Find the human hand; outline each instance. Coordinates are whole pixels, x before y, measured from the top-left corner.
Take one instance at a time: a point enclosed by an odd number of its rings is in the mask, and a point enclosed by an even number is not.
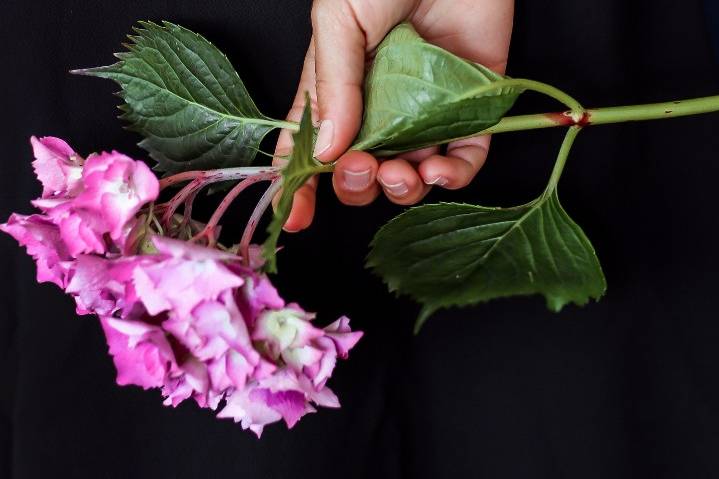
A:
[[[449,189],[463,188],[471,181],[486,159],[490,137],[478,136],[449,143],[446,155],[440,155],[437,146],[403,154],[380,162],[367,152],[347,151],[359,130],[362,118],[363,102],[362,88],[366,65],[378,44],[393,27],[403,21],[411,22],[419,34],[428,41],[462,57],[503,73],[506,66],[513,16],[514,0],[315,0],[312,11],[313,36],[309,46],[295,100],[287,118],[292,121],[299,121],[304,107],[304,95],[307,90],[312,100],[313,117],[321,120],[314,155],[322,162],[337,161],[333,175],[333,186],[338,197],[344,204],[360,206],[371,203],[382,190],[392,202],[403,205],[413,204],[421,200],[433,185]],[[314,216],[316,176],[295,193],[292,211],[284,227],[286,231],[294,232],[307,228]],[[278,140],[275,154],[279,157],[289,154],[292,143],[290,131],[283,130]]]

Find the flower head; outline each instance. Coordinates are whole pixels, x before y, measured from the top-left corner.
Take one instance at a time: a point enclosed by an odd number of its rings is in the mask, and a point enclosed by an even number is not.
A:
[[[117,371],[117,384],[161,389],[165,405],[175,406],[190,398],[201,407],[215,410],[225,402],[217,417],[230,418],[260,436],[265,425],[282,420],[290,427],[317,406],[339,407],[339,400],[326,385],[338,358],[345,358],[363,334],[349,329],[349,320],[343,317],[323,330],[313,324],[314,316],[293,303],[287,304],[261,270],[260,248],[241,242],[248,257],[245,263],[236,253],[157,235],[163,228],[154,228],[153,208],[144,208],[159,197],[159,182],[146,165],[116,152],[91,155],[84,161],[63,141],[53,137],[33,138],[34,169],[43,187],[43,195],[31,203],[43,213],[29,216],[14,214],[0,229],[14,237],[36,261],[38,281],[52,281],[75,299],[78,314],[98,315]],[[195,227],[197,223],[188,218],[166,226],[169,230]]]

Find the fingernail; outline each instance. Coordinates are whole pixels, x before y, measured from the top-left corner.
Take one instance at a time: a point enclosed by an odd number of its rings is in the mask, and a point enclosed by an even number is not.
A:
[[[334,130],[333,123],[330,119],[321,121],[316,143],[315,142],[314,156],[317,157],[329,149],[332,143]]]
[[[428,185],[434,185],[442,187],[446,185],[448,183],[448,179],[444,177],[440,176],[425,182]]]
[[[385,189],[393,196],[402,196],[406,194],[409,190],[407,184],[403,181],[397,183],[391,184],[386,183],[380,180],[380,182]]]
[[[344,184],[345,188],[351,191],[360,191],[364,190],[369,186],[371,177],[371,168],[358,172],[349,170],[344,170]]]

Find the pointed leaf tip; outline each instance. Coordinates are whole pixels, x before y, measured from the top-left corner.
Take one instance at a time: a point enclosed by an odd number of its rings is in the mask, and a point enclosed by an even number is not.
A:
[[[142,145],[158,163],[160,171],[171,173],[193,169],[210,169],[246,165],[252,163],[263,137],[275,127],[274,122],[260,113],[227,57],[203,37],[169,22],[159,25],[151,21],[140,21],[133,28],[134,33],[127,36],[133,44],[125,44],[126,51],[118,53],[119,62],[109,66],[76,70],[75,74],[108,78],[120,85],[123,99],[128,108],[123,118],[130,123],[129,128],[146,137]]]

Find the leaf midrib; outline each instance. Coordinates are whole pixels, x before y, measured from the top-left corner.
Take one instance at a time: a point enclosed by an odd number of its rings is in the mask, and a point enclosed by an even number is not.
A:
[[[263,125],[269,126],[276,128],[279,126],[276,121],[269,119],[263,118],[241,117],[220,112],[211,108],[186,98],[172,91],[149,80],[125,72],[115,71],[108,74],[119,76],[124,76],[150,85],[156,89],[164,91],[177,98],[185,102],[223,118],[233,120],[239,123]],[[147,118],[152,118],[152,116],[146,116],[139,113],[135,112],[139,116],[143,116]]]
[[[483,265],[496,248],[498,248],[502,243],[517,227],[521,227],[522,222],[540,208],[547,201],[547,197],[542,197],[538,202],[531,203],[526,213],[522,214],[518,220],[500,237],[497,240],[487,251],[484,255],[480,256],[478,265]]]

